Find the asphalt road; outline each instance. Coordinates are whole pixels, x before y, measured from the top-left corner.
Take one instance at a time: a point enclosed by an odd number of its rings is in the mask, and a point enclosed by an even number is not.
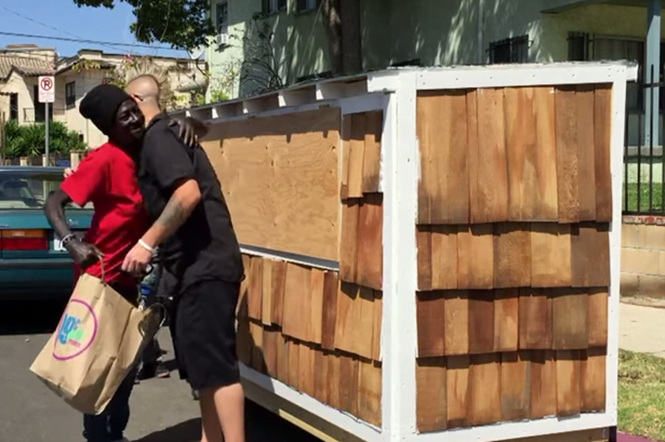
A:
[[[0,302],[0,442],[69,442],[82,441],[82,416],[63,402],[43,385],[28,369],[34,359],[56,326],[65,303],[51,302]],[[134,386],[131,402],[131,417],[126,435],[132,442],[196,442],[200,440],[200,421],[198,417],[198,403],[192,399],[188,386],[174,371],[169,379],[151,379]],[[246,424],[248,431],[248,442],[321,442],[314,437],[249,401],[246,408]],[[163,358],[173,367],[171,341],[166,328],[159,333],[160,344],[168,352]]]

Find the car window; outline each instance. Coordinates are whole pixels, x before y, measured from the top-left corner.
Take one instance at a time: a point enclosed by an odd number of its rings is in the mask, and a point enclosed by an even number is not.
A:
[[[0,209],[39,209],[43,208],[46,198],[53,192],[59,188],[64,179],[63,177],[57,174],[49,173],[40,174],[17,172],[0,172]],[[72,203],[67,206],[67,209],[83,209],[77,205]],[[92,209],[92,203],[83,207],[86,209]]]

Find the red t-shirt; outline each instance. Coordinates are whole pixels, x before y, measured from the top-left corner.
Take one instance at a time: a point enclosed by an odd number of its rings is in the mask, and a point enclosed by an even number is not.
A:
[[[61,188],[79,207],[92,202],[94,206],[94,214],[89,228],[84,238],[85,242],[95,245],[104,255],[103,259],[106,282],[131,287],[138,283],[137,279],[120,269],[126,255],[142,236],[149,226],[148,219],[138,185],[135,161],[123,150],[110,143],[106,143],[88,154],[81,162],[75,172],[62,183]],[[98,263],[86,269],[86,273],[101,278],[101,267]],[[75,265],[75,278],[81,270]]]

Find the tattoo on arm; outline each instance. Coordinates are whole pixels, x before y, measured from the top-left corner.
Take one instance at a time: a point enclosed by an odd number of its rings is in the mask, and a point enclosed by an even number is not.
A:
[[[175,232],[188,218],[192,210],[187,210],[177,198],[171,197],[158,219],[154,222],[167,232],[167,236]]]

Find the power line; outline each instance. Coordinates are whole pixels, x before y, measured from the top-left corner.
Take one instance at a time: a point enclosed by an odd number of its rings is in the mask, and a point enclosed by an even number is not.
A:
[[[153,46],[145,44],[138,44],[122,43],[102,41],[73,38],[59,37],[42,35],[19,33],[0,31],[0,35],[27,38],[51,40],[74,42],[101,45],[106,45],[141,48],[177,51],[184,51],[180,49],[163,46]]]

